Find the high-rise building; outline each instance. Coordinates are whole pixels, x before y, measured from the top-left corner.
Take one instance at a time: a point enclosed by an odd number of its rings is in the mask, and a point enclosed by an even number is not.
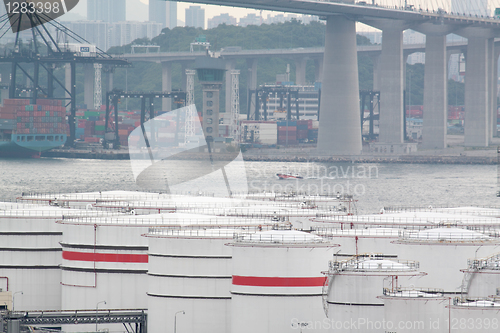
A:
[[[208,29],[215,28],[219,25],[222,24],[231,25],[235,25],[237,24],[237,20],[235,17],[231,16],[227,13],[223,13],[223,14],[216,16],[210,19],[208,19]]]
[[[163,27],[168,27],[166,28],[172,29],[177,26],[177,2],[173,1],[161,0],[149,0],[149,21],[154,22],[161,23]]]
[[[111,23],[115,22],[126,21],[126,0],[87,0],[87,19],[91,21],[102,21]]]
[[[190,6],[189,8],[185,9],[185,26],[191,27],[200,28],[204,29],[205,25],[204,23],[205,19],[205,10],[203,9],[199,6]]]
[[[249,13],[246,17],[240,18],[239,23],[240,26],[245,27],[250,25],[254,25],[258,26],[261,25],[262,21],[262,17],[260,16],[258,16],[254,13]]]

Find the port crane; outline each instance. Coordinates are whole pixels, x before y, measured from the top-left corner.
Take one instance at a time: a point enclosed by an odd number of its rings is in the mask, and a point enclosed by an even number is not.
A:
[[[52,19],[47,13],[27,10],[25,14],[21,12],[0,16],[0,41],[11,29],[15,34],[14,46],[6,48],[4,54],[0,56],[0,63],[11,63],[10,81],[8,85],[9,93],[9,98],[27,98],[19,96],[23,93],[28,94],[31,103],[35,104],[37,99],[42,95],[46,98],[64,100],[68,113],[69,136],[66,142],[66,147],[74,147],[76,128],[75,120],[76,112],[76,66],[80,64],[94,64],[96,68],[110,72],[117,67],[126,67],[131,65],[127,60],[115,58],[97,47],[93,53],[90,49],[81,48],[77,49],[69,47],[69,41],[79,44],[92,44],[57,21]],[[66,66],[67,85],[54,75],[54,69]],[[21,33],[23,29],[31,32],[32,42],[28,45],[22,44]],[[30,87],[23,86],[17,82],[20,75],[24,75],[29,83]],[[53,92],[59,86],[66,94],[62,97],[56,97]],[[40,82],[40,71],[45,71],[47,75],[47,81],[45,85]],[[50,30],[56,31],[56,37]]]

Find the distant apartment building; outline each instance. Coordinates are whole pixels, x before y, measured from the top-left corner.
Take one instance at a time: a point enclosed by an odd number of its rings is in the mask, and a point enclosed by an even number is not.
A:
[[[167,28],[172,29],[177,26],[177,2],[173,1],[157,0],[149,0],[149,21],[152,22],[161,23],[163,28]]]
[[[239,20],[239,26],[245,27],[250,25],[254,25],[258,26],[261,25],[262,21],[262,17],[257,15],[253,13],[249,13],[248,15],[244,17]]]
[[[69,22],[62,22],[66,27],[96,46],[106,52],[110,47],[117,46],[122,46],[128,44],[137,39],[146,37],[150,39],[160,35],[162,28],[162,24],[154,22],[142,22],[130,21],[110,23],[99,21],[73,21]]]
[[[286,18],[284,14],[278,14],[274,16],[268,15],[267,19],[265,21],[266,24],[271,24],[276,23],[274,24],[280,23],[284,23],[286,20]]]
[[[215,28],[221,24],[231,25],[235,25],[237,24],[237,20],[235,17],[231,16],[227,13],[222,14],[214,17],[210,19],[208,19],[208,23],[207,25],[208,29]]]
[[[204,23],[205,19],[205,10],[203,9],[199,6],[190,6],[189,8],[185,9],[185,26],[190,27],[200,28],[204,29],[205,25]]]
[[[102,21],[110,23],[124,21],[126,20],[126,0],[87,0],[87,20],[92,21]]]

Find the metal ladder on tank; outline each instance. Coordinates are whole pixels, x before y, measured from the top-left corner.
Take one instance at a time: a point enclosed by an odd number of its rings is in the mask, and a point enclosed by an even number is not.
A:
[[[474,276],[474,274],[483,269],[493,269],[500,270],[500,253],[498,253],[488,257],[479,259],[468,259],[468,269],[464,271],[464,276],[462,281],[461,290],[461,294],[462,300],[466,296],[469,290],[471,282]]]

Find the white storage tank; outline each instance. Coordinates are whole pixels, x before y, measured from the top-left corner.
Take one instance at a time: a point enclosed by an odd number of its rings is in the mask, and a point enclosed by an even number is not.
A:
[[[443,333],[448,332],[447,320],[449,320],[447,305],[449,305],[449,297],[443,296],[442,290],[432,290],[428,289],[424,290],[414,289],[400,289],[395,291],[385,290],[383,296],[380,296],[384,303],[385,321],[379,320],[379,324],[383,327],[386,332],[403,333],[429,333],[427,332]],[[363,332],[371,332],[368,329]]]
[[[329,260],[334,252],[335,245],[325,239],[308,233],[291,230],[272,230],[253,234],[242,234],[237,236],[231,245],[233,249],[233,255],[231,317],[231,333],[277,333],[297,331],[306,326],[316,332],[329,331],[324,322],[326,318],[322,306],[322,288],[327,278],[321,273],[327,269]]]
[[[148,284],[148,329],[152,332],[169,332],[173,330],[176,315],[178,332],[195,333],[199,332],[214,333],[229,333],[231,318],[230,306],[231,302],[231,270],[232,248],[224,245],[233,239],[236,229],[190,229],[184,230],[160,228],[149,229],[147,236],[149,245]]]
[[[61,226],[55,223],[66,214],[77,216],[91,216],[108,215],[107,213],[92,211],[80,211],[46,206],[20,205],[17,210],[0,210],[0,261],[0,289],[11,292],[14,299],[15,310],[61,310],[61,271],[59,266],[61,262],[61,249],[62,231]],[[15,205],[2,205],[7,208],[15,208]]]
[[[498,332],[500,329],[500,301],[493,299],[462,300],[456,299],[450,307],[450,316],[449,320],[450,326],[452,332],[461,333],[477,332],[494,333]]]
[[[332,324],[332,331],[359,332],[384,332],[383,328],[377,325],[371,329],[366,325],[371,325],[383,318],[384,314],[384,301],[377,297],[383,295],[384,290],[395,290],[400,287],[400,283],[409,284],[412,279],[424,274],[418,271],[419,262],[387,259],[382,255],[371,254],[358,256],[342,261],[330,261],[328,275],[328,288],[325,297],[326,304],[324,304],[329,320]]]
[[[468,260],[468,268],[464,270],[462,287],[463,286],[462,294],[467,296],[467,298],[486,298],[494,295],[496,296],[500,294],[500,254],[498,253],[485,258],[476,258]]]
[[[473,257],[485,257],[497,252],[500,244],[498,237],[470,230],[455,227],[429,229],[421,231],[408,231],[402,232],[401,237],[393,243],[399,245],[399,256],[405,258],[410,257],[420,262],[420,269],[429,275],[417,280],[414,285],[421,288],[445,288],[445,291],[451,293],[460,293],[462,284],[462,274],[458,273],[465,267],[467,267],[467,259]]]

